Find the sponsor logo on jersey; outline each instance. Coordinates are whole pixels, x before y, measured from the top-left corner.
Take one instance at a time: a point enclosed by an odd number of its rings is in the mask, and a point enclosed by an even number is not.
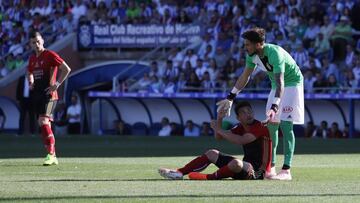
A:
[[[293,111],[293,108],[290,106],[286,106],[284,107],[283,108],[283,113],[289,113]]]

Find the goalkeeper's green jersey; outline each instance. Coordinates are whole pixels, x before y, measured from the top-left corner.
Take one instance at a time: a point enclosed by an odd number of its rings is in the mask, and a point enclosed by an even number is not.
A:
[[[295,61],[288,52],[278,45],[270,44],[265,43],[264,48],[264,55],[262,59],[256,54],[251,56],[247,55],[246,58],[246,68],[251,68],[253,69],[257,67],[264,71],[266,71],[270,79],[271,83],[272,89],[276,89],[276,84],[274,78],[274,73],[284,73],[284,85],[285,87],[302,85],[303,81],[303,77],[301,72],[298,66]]]

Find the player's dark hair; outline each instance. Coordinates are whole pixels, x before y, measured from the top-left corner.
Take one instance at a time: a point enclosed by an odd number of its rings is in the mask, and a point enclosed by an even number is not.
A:
[[[244,107],[250,107],[248,108],[252,109],[252,107],[250,103],[246,101],[242,101],[242,102],[237,103],[234,110],[237,116],[239,111],[239,110]]]
[[[255,27],[256,28],[252,28],[244,32],[241,36],[244,39],[246,39],[253,43],[263,43],[265,42],[265,38],[266,32],[263,28]]]
[[[29,35],[30,40],[32,38],[36,38],[38,36],[42,37],[43,36],[39,33],[41,32],[35,31],[31,31]]]

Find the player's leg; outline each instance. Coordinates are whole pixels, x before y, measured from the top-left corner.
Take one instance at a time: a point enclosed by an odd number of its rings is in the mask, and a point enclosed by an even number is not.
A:
[[[295,146],[295,138],[293,130],[293,123],[302,124],[304,123],[304,107],[303,90],[303,86],[298,86],[294,87],[285,87],[282,105],[281,123],[280,126],[282,130],[283,134],[284,159],[284,164],[281,171],[277,175],[271,179],[284,180],[291,180],[292,178],[290,171],[290,169],[292,162]]]
[[[268,123],[267,126],[272,142],[272,154],[271,167],[270,171],[267,171],[265,176],[268,178],[276,175],[275,167],[277,155],[278,137],[278,132],[280,120],[281,108],[281,104],[280,102],[279,109],[280,110],[278,114],[276,114],[275,120],[279,122],[273,123]],[[270,109],[273,101],[274,100],[275,92],[276,91],[272,90],[271,91],[269,94],[266,106],[266,112]]]
[[[205,174],[197,172],[193,172],[189,173],[189,178],[195,180],[212,180],[221,179],[229,177],[233,177],[238,170],[241,171],[242,165],[242,161],[237,159],[236,158],[226,154],[219,152],[216,150],[218,152],[216,161],[214,158],[212,161],[219,169],[213,173],[211,174]]]
[[[44,164],[45,165],[57,165],[58,163],[56,156],[55,147],[55,138],[51,128],[51,124],[52,114],[54,110],[56,105],[56,101],[47,101],[42,104],[42,108],[38,119],[39,125],[41,129],[41,133],[43,141],[44,144],[48,154],[45,159]]]
[[[184,175],[186,175],[191,172],[196,171],[201,171],[205,169],[210,163],[215,163],[217,159],[219,152],[218,150],[212,149],[206,152],[202,155],[197,157],[191,161],[181,168],[177,169],[173,169],[161,168],[159,170],[159,174],[164,177],[170,179],[182,179]]]

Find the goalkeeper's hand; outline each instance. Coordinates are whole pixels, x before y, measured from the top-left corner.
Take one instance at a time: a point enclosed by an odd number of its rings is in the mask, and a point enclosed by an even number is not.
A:
[[[226,116],[230,116],[231,109],[233,102],[233,101],[228,99],[224,99],[216,103],[217,107],[218,105],[217,112],[223,111],[222,110],[226,112],[225,114]]]

